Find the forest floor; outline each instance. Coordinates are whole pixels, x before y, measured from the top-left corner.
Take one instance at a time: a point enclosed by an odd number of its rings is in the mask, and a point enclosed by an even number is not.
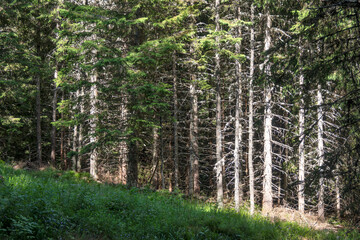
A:
[[[331,223],[327,220],[323,221],[319,220],[315,213],[301,213],[298,211],[290,208],[280,207],[275,207],[273,211],[270,215],[270,218],[275,220],[276,221],[278,220],[283,221],[294,222],[300,225],[308,227],[315,230],[326,230],[337,231],[346,228],[342,225],[337,223]]]
[[[11,166],[0,162],[0,239],[84,239],[88,240],[105,239],[241,239],[360,239],[359,231],[340,229],[336,231],[330,228],[324,227],[320,230],[316,230],[316,225],[302,226],[303,223],[290,222],[299,219],[296,212],[286,209],[275,209],[274,217],[266,218],[258,214],[250,216],[245,208],[239,214],[231,209],[218,210],[214,204],[206,204],[201,202],[186,200],[180,192],[170,193],[166,191],[160,191],[156,192],[150,189],[128,188],[124,186],[98,183],[91,180],[88,174],[69,171],[65,172],[46,168],[42,171],[15,169]],[[306,221],[311,221],[305,216]]]

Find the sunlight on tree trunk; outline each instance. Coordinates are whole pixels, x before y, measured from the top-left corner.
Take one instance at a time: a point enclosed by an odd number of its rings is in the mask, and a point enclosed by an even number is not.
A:
[[[271,145],[272,137],[272,113],[271,106],[272,90],[270,80],[268,79],[265,84],[265,92],[264,90],[265,98],[265,108],[264,113],[265,117],[264,128],[264,166],[263,189],[263,202],[262,210],[263,214],[267,215],[271,212],[273,207],[272,186],[272,149]],[[268,9],[266,15],[265,41],[264,51],[270,50],[271,40],[271,17]],[[268,56],[264,64],[266,78],[270,78],[271,74],[270,69],[269,57]]]
[[[300,97],[299,124],[299,145],[298,149],[299,159],[299,176],[298,197],[298,210],[302,213],[304,213],[305,205],[304,188],[305,190],[305,136],[304,132],[305,122],[304,98],[303,96],[304,92],[303,93],[304,81],[304,76],[302,72],[300,72],[299,81],[300,92],[299,93]]]
[[[320,172],[319,184],[318,201],[318,216],[320,220],[324,220],[325,218],[324,193],[324,180],[323,175],[324,153],[324,142],[323,135],[324,129],[323,108],[322,110],[323,99],[321,90],[322,90],[320,83],[318,86],[317,93],[317,104],[318,136],[318,143],[317,150],[318,160],[318,164]]]
[[[234,153],[235,175],[235,207],[236,211],[239,211],[240,205],[243,201],[242,196],[243,196],[243,192],[241,180],[242,174],[241,175],[242,168],[241,170],[242,150],[242,136],[243,132],[242,130],[242,126],[240,122],[240,118],[243,117],[242,114],[242,66],[239,60],[240,59],[236,59],[235,64],[236,71],[237,91],[236,95],[235,116],[235,142]],[[239,55],[241,54],[241,47],[240,43],[235,43],[235,53]],[[241,26],[237,27],[237,38],[242,38]],[[240,22],[240,17],[241,11],[240,7],[237,7],[237,18]]]
[[[249,85],[249,116],[248,129],[249,133],[248,140],[248,159],[249,177],[250,211],[251,216],[254,212],[255,208],[254,178],[253,155],[254,145],[253,140],[254,142],[254,132],[253,127],[254,111],[253,107],[254,101],[253,87],[254,73],[255,67],[254,65],[255,59],[254,55],[255,51],[255,34],[253,25],[251,25],[250,36],[250,62]],[[254,23],[254,17],[255,7],[253,3],[251,6],[251,22]]]

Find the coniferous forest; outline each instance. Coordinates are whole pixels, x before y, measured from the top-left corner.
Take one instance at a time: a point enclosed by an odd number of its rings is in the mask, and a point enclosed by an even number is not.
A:
[[[184,193],[190,197],[215,202],[218,208],[234,207],[236,211],[245,206],[251,214],[259,210],[266,216],[279,206],[295,209],[302,213],[315,212],[321,221],[326,218],[346,219],[356,226],[360,221],[360,0],[255,0],[251,1],[215,0],[2,0],[0,4],[0,160],[10,164],[18,164],[30,169],[50,166],[56,169],[88,173],[96,181],[142,188]]]

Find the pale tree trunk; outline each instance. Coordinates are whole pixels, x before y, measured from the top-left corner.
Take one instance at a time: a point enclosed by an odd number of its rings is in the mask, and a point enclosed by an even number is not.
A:
[[[194,185],[193,183],[194,188],[194,192],[195,196],[199,196],[200,195],[200,191],[199,168],[199,155],[198,136],[198,122],[199,124],[198,115],[198,110],[196,106],[196,112],[195,110],[194,115],[194,129],[195,139],[193,147],[194,147],[194,155],[195,157],[193,166],[194,178],[193,176]],[[196,105],[197,107],[198,105],[197,96],[196,98]]]
[[[57,93],[58,89],[56,81],[58,77],[58,68],[59,68],[57,60],[56,61],[55,65],[54,78],[54,90],[52,104],[52,123],[56,122],[57,118]],[[52,126],[51,133],[51,151],[50,155],[51,163],[52,167],[55,167],[56,163],[56,128],[53,124]],[[56,11],[56,30],[59,30],[60,25],[59,12],[59,5],[58,5]],[[56,42],[57,42],[59,38],[59,34],[57,33],[56,32],[55,38]],[[63,4],[62,3],[62,0],[60,0],[58,4]]]
[[[254,183],[254,179],[253,156],[253,151],[254,145],[253,141],[254,137],[253,125],[254,111],[253,107],[254,101],[253,87],[254,73],[255,68],[254,65],[255,41],[255,37],[254,28],[255,27],[251,26],[250,39],[250,71],[249,76],[250,80],[249,87],[249,122],[248,129],[249,133],[248,146],[248,159],[249,179],[249,183],[250,205],[250,214],[253,215],[255,208],[255,202]],[[254,15],[255,7],[253,3],[251,6],[251,22],[254,23]]]
[[[70,160],[71,159],[67,159],[68,157],[67,153],[70,151],[71,151],[71,128],[69,125],[68,130],[67,145],[66,149],[69,151],[65,154],[65,156],[67,160],[66,170],[70,170],[68,169],[71,168],[70,163],[71,165]]]
[[[318,144],[317,148],[318,160],[318,164],[320,171],[319,185],[318,202],[318,216],[320,220],[324,220],[325,215],[324,217],[325,212],[324,207],[324,181],[323,174],[324,152],[324,143],[323,134],[324,130],[323,109],[322,110],[323,99],[321,90],[321,86],[319,83],[317,90],[317,102],[318,108],[317,106],[318,133]]]
[[[51,164],[54,168],[56,164],[56,128],[53,124],[51,131],[51,152],[50,156],[51,160]],[[56,119],[57,113],[57,95],[58,87],[56,86],[56,82],[53,84],[55,85],[54,90],[52,102],[52,121],[53,123],[56,122],[57,118]],[[54,73],[54,79],[57,79],[58,74],[58,70],[56,69]]]
[[[96,132],[97,124],[97,116],[98,112],[97,105],[97,94],[98,96],[97,87],[97,77],[96,73],[92,73],[90,77],[91,86],[90,93],[90,129],[89,127],[90,140],[89,144],[92,146],[92,150],[90,154],[90,174],[94,179],[98,179],[97,170],[98,153],[96,148],[95,145],[97,142]]]
[[[78,162],[77,154],[77,148],[78,132],[78,127],[76,124],[73,128],[73,144],[72,149],[73,153],[72,158],[72,170],[74,171],[78,171],[77,166],[77,160]]]
[[[61,164],[65,170],[66,166],[66,161],[65,156],[64,143],[65,139],[64,141],[65,134],[64,132],[64,128],[62,125],[61,129],[60,144],[60,154]],[[62,89],[62,95],[61,99],[63,103],[64,100],[64,92]],[[61,119],[64,119],[64,114],[62,110],[61,115]]]
[[[158,183],[159,178],[158,173],[158,161],[159,163],[158,154],[158,131],[157,127],[153,127],[153,140],[152,159],[152,174],[149,183],[153,182],[153,186],[157,189],[159,186],[159,181]]]
[[[162,189],[165,189],[165,184],[164,167],[164,151],[163,134],[163,128],[162,119],[160,116],[160,154],[161,166],[160,171],[161,177]]]
[[[243,191],[241,183],[241,163],[242,153],[241,149],[242,139],[242,126],[240,122],[240,119],[242,115],[242,103],[241,99],[242,95],[242,78],[241,74],[242,68],[240,61],[236,58],[235,65],[236,70],[237,88],[236,98],[235,115],[235,141],[234,154],[235,176],[235,210],[239,212],[240,205],[243,199],[242,200],[243,195]],[[235,53],[239,55],[241,52],[241,47],[240,43],[235,43]],[[237,32],[237,38],[241,38],[242,34],[241,31],[241,27],[238,27]],[[240,16],[240,7],[238,7],[237,12],[237,20],[241,21]]]
[[[219,208],[223,208],[223,169],[222,146],[221,117],[222,110],[221,109],[221,96],[220,91],[221,93],[220,80],[220,54],[219,56],[220,41],[219,36],[216,36],[215,64],[215,69],[216,93],[216,164],[215,169],[216,167],[217,191],[217,203]],[[220,0],[215,0],[215,23],[216,25],[215,32],[220,32],[220,18],[219,14]]]
[[[81,172],[82,162],[82,157],[81,153],[80,153],[83,146],[83,124],[81,121],[79,125],[78,138],[78,146],[79,152],[77,164],[77,171]],[[84,91],[84,87],[81,87],[81,93],[79,107],[80,105],[80,112],[81,116],[83,116],[85,112],[84,107],[84,98],[85,94]]]
[[[73,144],[72,149],[73,153],[72,158],[72,170],[77,171],[79,171],[77,167],[77,163],[78,159],[77,155],[78,147],[77,145],[78,141],[78,126],[75,122],[75,124],[73,128]],[[79,99],[79,90],[77,90],[75,94],[74,101],[76,101],[76,103]],[[76,104],[73,108],[74,114],[76,113],[78,104]]]
[[[128,161],[129,149],[128,145],[126,141],[121,141],[119,144],[119,182],[122,184],[127,184],[127,177]]]
[[[97,102],[98,95],[97,84],[98,82],[96,69],[93,69],[91,74],[90,77],[91,88],[90,89],[90,111],[89,134],[90,135],[89,139],[89,143],[92,148],[92,150],[90,154],[90,174],[96,181],[98,178],[98,171],[97,167],[98,161],[98,154],[96,145],[98,140],[96,135],[97,123],[97,117],[98,113]],[[95,48],[92,52],[93,56],[92,63],[95,64],[96,60],[97,51]],[[97,37],[94,33],[91,38],[91,40],[96,40]],[[90,3],[86,0],[84,0],[84,4],[87,5]]]
[[[197,86],[197,82],[195,74],[193,71],[195,71],[194,66],[192,66],[192,72],[190,78],[191,83],[190,84],[190,99],[191,103],[190,120],[190,158],[189,181],[189,195],[194,195],[194,194],[198,195],[200,193],[199,174],[199,163],[198,159],[199,155],[198,140],[198,105]],[[190,47],[190,53],[193,58],[195,51],[193,44]],[[196,21],[194,17],[193,17],[190,28],[193,29]],[[191,2],[193,6],[193,0]]]
[[[198,142],[197,137],[198,139],[198,99],[196,91],[196,78],[194,74],[192,74],[191,77],[190,92],[190,96],[191,106],[192,108],[190,112],[190,158],[189,181],[189,195],[194,195],[195,191],[195,186],[198,182],[198,177],[195,180],[195,176],[198,176]]]
[[[176,53],[174,50],[173,57],[172,69],[173,73],[173,87],[174,115],[173,131],[174,151],[174,185],[175,189],[178,189],[179,185],[179,151],[178,130],[178,106],[177,85],[176,64]]]
[[[36,87],[37,91],[36,96],[36,113],[37,131],[36,129],[37,137],[37,161],[40,166],[42,163],[42,142],[41,123],[41,81],[39,76],[37,76],[36,79]]]
[[[300,100],[299,121],[299,145],[298,149],[299,159],[299,176],[298,197],[298,210],[302,213],[304,213],[305,205],[304,188],[305,190],[305,137],[304,133],[305,121],[304,98],[303,93],[304,95],[304,76],[302,72],[300,72],[299,80],[300,90]]]
[[[264,165],[263,188],[263,193],[262,210],[263,214],[269,214],[272,210],[273,206],[272,187],[272,149],[271,145],[272,137],[272,114],[271,103],[272,93],[271,84],[269,79],[271,74],[270,69],[269,57],[267,57],[264,65],[265,69],[266,80],[265,87],[265,110],[264,114],[265,118],[264,129]],[[265,41],[264,51],[270,50],[271,40],[271,32],[270,34],[271,26],[271,17],[268,9],[266,15]]]
[[[337,163],[336,167],[337,173],[336,171],[335,183],[336,199],[336,210],[337,218],[340,219],[341,204],[340,189],[339,171],[339,166]]]
[[[119,144],[119,182],[124,185],[127,184],[128,179],[128,175],[129,146],[129,142],[124,139],[122,139]],[[124,132],[126,132],[128,128],[129,115],[128,104],[129,97],[128,93],[124,90],[123,90],[119,93],[121,94],[120,115],[120,129]],[[123,49],[122,57],[126,57],[128,52],[128,45],[129,44],[125,43]]]

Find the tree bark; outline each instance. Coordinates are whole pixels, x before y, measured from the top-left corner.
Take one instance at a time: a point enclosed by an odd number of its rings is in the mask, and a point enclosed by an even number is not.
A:
[[[138,155],[137,142],[132,139],[130,139],[129,148],[128,160],[127,179],[127,185],[130,187],[137,187],[138,175]]]
[[[153,127],[153,140],[152,159],[152,175],[150,181],[151,182],[153,182],[153,186],[154,186],[156,190],[159,186],[158,166],[159,161],[158,152],[158,140],[159,134],[158,136],[158,131],[157,127]]]
[[[127,175],[128,163],[129,147],[127,142],[125,141],[121,141],[119,144],[119,182],[122,184],[126,185],[127,183]]]
[[[76,122],[73,128],[73,142],[72,149],[73,153],[72,158],[72,170],[74,171],[78,171],[77,164],[78,166],[78,153],[77,155],[78,149],[78,126]],[[78,101],[80,93],[79,90],[77,90],[74,97],[74,101]],[[75,104],[74,108],[73,106],[74,116],[77,110],[78,104]]]
[[[66,160],[65,155],[64,144],[65,138],[64,140],[65,135],[64,131],[64,127],[62,125],[61,129],[60,144],[60,154],[61,164],[63,167],[63,169],[66,169]],[[63,103],[64,100],[64,92],[62,89],[62,95],[61,99]],[[62,110],[61,115],[61,119],[64,119],[64,114]]]
[[[77,154],[77,150],[78,134],[78,127],[76,124],[73,128],[73,144],[72,149],[73,153],[72,158],[72,170],[74,171],[78,171],[77,166],[77,160],[78,162]]]
[[[42,109],[41,108],[41,81],[39,76],[37,76],[36,79],[36,87],[37,91],[36,98],[36,115],[37,131],[36,129],[37,137],[37,161],[39,165],[39,167],[42,163],[42,143],[41,116]]]
[[[199,154],[198,141],[198,104],[197,87],[197,83],[196,76],[194,72],[195,70],[195,66],[192,66],[192,71],[190,75],[190,99],[191,103],[190,120],[190,154],[189,185],[189,195],[191,196],[195,194],[197,195],[200,193],[199,174],[199,163],[198,158]],[[194,58],[195,50],[193,44],[191,44],[190,49],[190,53]],[[196,20],[193,16],[190,29],[195,29],[195,24]],[[193,0],[191,2],[193,6]]]
[[[51,160],[51,166],[54,167],[55,167],[56,163],[56,128],[53,124],[51,130],[51,152],[50,156]],[[52,123],[55,123],[57,119],[57,95],[58,87],[56,86],[56,82],[54,82],[55,87],[54,88],[53,98],[52,103]],[[58,72],[56,68],[54,75],[54,79],[57,79]]]
[[[190,158],[189,181],[189,195],[194,195],[195,191],[195,184],[199,191],[198,180],[198,144],[198,139],[197,141],[198,135],[198,99],[196,91],[196,79],[195,74],[191,74],[190,94],[191,107],[192,107],[190,114]],[[197,176],[197,178],[194,177]]]
[[[254,72],[255,68],[254,64],[255,58],[254,59],[255,47],[255,37],[254,28],[255,27],[251,26],[250,39],[250,68],[249,79],[250,77],[249,86],[249,123],[248,129],[249,133],[248,146],[248,157],[249,179],[249,183],[250,205],[250,212],[251,216],[254,213],[255,207],[254,178],[253,157],[253,150],[254,146],[253,139],[254,139],[253,135],[254,133],[253,128],[254,108],[253,110],[254,99],[253,88]],[[255,7],[253,3],[251,6],[251,22],[254,23],[254,17]]]
[[[340,191],[340,187],[339,170],[339,166],[337,163],[336,167],[337,173],[336,171],[335,182],[336,199],[336,210],[337,218],[340,219],[341,207],[341,202]]]
[[[304,83],[304,76],[302,72],[300,72],[299,80],[300,90],[300,100],[299,121],[299,146],[298,150],[299,156],[299,176],[298,197],[298,210],[302,213],[304,213],[305,205],[304,188],[305,190],[305,137],[304,133],[305,121],[304,98],[303,96],[304,92],[303,93]]]
[[[174,127],[173,131],[174,137],[174,188],[177,189],[179,188],[179,146],[178,125],[178,101],[177,90],[178,92],[177,85],[176,64],[176,53],[174,50],[173,57],[172,67],[173,79],[173,91],[174,111],[174,122],[173,127]]]
[[[124,138],[120,140],[119,147],[119,182],[122,184],[126,185],[128,180],[128,172],[129,150],[129,142],[127,141]],[[120,94],[121,98],[120,109],[120,128],[123,132],[127,132],[129,127],[128,125],[129,117],[128,101],[130,96],[129,95],[125,90],[121,90]],[[126,43],[125,42],[123,52],[123,56],[121,57],[125,57],[127,56],[128,48],[128,44]],[[128,135],[126,138],[129,137]]]
[[[235,210],[238,212],[240,208],[240,204],[242,203],[243,191],[241,183],[241,164],[242,152],[241,148],[242,140],[242,126],[240,122],[240,118],[242,117],[242,99],[241,101],[242,93],[242,67],[238,58],[235,61],[236,74],[237,88],[236,96],[235,117],[235,141],[234,154],[235,176]],[[239,55],[241,52],[241,44],[236,42],[235,47],[235,53]],[[242,37],[241,27],[238,27],[237,32],[237,37],[240,38]],[[237,7],[237,20],[240,21],[240,7]]]
[[[82,157],[81,150],[83,146],[83,125],[82,120],[79,125],[78,138],[78,151],[79,151],[77,163],[77,171],[81,172],[82,162]],[[84,87],[81,87],[80,104],[79,102],[80,109],[80,113],[83,118],[84,112],[85,114],[84,103],[84,98],[85,94],[84,91]]]
[[[318,144],[317,148],[318,160],[318,164],[320,171],[319,185],[318,202],[318,216],[320,220],[324,220],[325,218],[324,213],[325,215],[324,202],[324,181],[323,174],[324,152],[324,144],[323,133],[324,129],[323,108],[322,110],[323,99],[321,90],[321,86],[322,85],[318,84],[317,93],[317,102],[318,108],[317,106],[318,133]]]
[[[216,36],[215,41],[216,41],[215,60],[215,69],[216,93],[216,164],[215,169],[216,167],[217,191],[217,203],[219,208],[223,208],[223,164],[224,166],[222,155],[222,138],[221,125],[222,121],[221,114],[222,113],[221,106],[221,99],[220,66],[220,53],[219,55],[220,41],[219,36]],[[215,32],[220,32],[220,18],[219,14],[220,0],[215,0],[215,23],[216,25]]]
[[[176,53],[174,50],[173,57],[172,69],[173,75],[173,96],[174,106],[173,104],[174,110],[174,116],[173,131],[174,151],[174,180],[174,188],[177,189],[179,188],[179,150],[178,129],[178,100],[177,91],[178,91],[177,87],[177,83],[176,62]]]
[[[165,184],[164,167],[164,151],[163,134],[163,128],[162,119],[160,116],[160,156],[161,164],[160,169],[162,189],[165,189]]]
[[[57,119],[56,117],[57,111],[57,93],[58,89],[56,81],[58,77],[58,71],[59,65],[57,59],[55,64],[54,79],[54,90],[52,104],[52,122],[55,123]],[[56,162],[56,128],[53,124],[52,126],[51,133],[51,149],[50,158],[51,166],[55,168]],[[56,16],[57,15],[55,20],[56,24],[56,30],[59,30],[60,25],[59,10],[59,5],[62,4],[62,0],[60,0],[57,6],[56,12]],[[56,44],[59,38],[59,34],[57,32],[55,36]]]
[[[98,179],[97,168],[98,154],[96,145],[97,141],[96,131],[97,125],[97,116],[98,112],[97,105],[97,94],[98,96],[97,87],[97,77],[96,73],[92,73],[90,77],[91,86],[90,93],[90,117],[91,115],[90,123],[90,127],[89,131],[90,137],[90,145],[92,146],[92,150],[90,154],[90,174],[95,180]]]
[[[263,214],[269,214],[272,210],[273,206],[272,187],[272,149],[271,145],[272,137],[272,112],[271,105],[272,93],[271,84],[269,79],[271,74],[270,69],[269,57],[267,57],[265,63],[264,63],[266,79],[265,88],[265,109],[264,113],[265,117],[264,130],[264,168],[263,189],[263,193],[262,210]],[[271,17],[268,9],[266,15],[265,40],[265,44],[264,51],[270,50],[271,40],[271,32],[270,34],[271,26]]]
[[[78,127],[76,124],[73,128],[73,144],[72,149],[73,153],[72,158],[72,170],[75,171],[79,172],[78,165],[78,144],[77,146],[78,140]]]

